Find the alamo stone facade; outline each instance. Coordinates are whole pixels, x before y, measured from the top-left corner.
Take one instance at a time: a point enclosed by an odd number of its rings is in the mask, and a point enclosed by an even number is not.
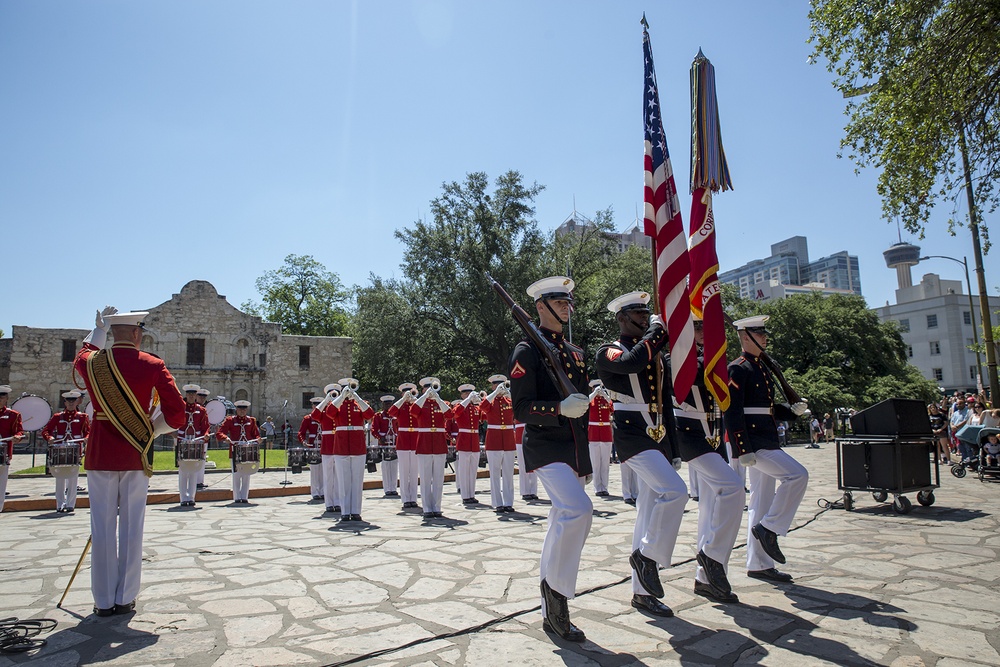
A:
[[[223,396],[232,401],[251,400],[250,413],[261,420],[269,415],[280,425],[282,412],[295,429],[310,407],[308,398],[321,394],[326,384],[351,375],[352,339],[347,337],[324,337],[281,334],[281,324],[265,322],[234,307],[207,281],[195,280],[188,283],[169,300],[155,307],[135,309],[150,311],[141,348],[164,359],[179,387],[190,382],[210,390],[212,397]],[[54,411],[61,408],[60,394],[72,387],[72,361],[89,329],[49,329],[14,326],[11,338],[0,340],[0,384],[12,385],[11,403],[23,393],[38,395],[48,400]]]

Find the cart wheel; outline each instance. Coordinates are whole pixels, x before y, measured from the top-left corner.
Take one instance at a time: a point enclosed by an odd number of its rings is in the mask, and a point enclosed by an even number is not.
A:
[[[888,493],[885,491],[875,491],[871,493],[873,498],[876,502],[885,502],[888,498]]]
[[[908,498],[904,496],[897,496],[893,502],[893,508],[896,513],[901,514],[906,514],[910,512],[912,505]]]
[[[917,500],[921,506],[929,506],[933,505],[936,499],[933,490],[919,491],[917,495]]]
[[[960,464],[956,464],[951,466],[951,473],[957,478],[963,478],[967,475],[967,471],[965,467]]]
[[[853,509],[854,503],[852,494],[848,492],[845,492],[842,500],[845,511],[852,511]]]

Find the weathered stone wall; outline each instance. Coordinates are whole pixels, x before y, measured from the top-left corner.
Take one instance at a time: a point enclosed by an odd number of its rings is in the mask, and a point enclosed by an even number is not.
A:
[[[309,410],[302,408],[302,393],[321,394],[324,385],[351,374],[352,339],[343,337],[282,336],[280,324],[265,322],[234,307],[209,282],[196,280],[188,283],[168,301],[150,308],[141,348],[163,358],[179,386],[193,382],[206,388],[215,396],[224,396],[230,400],[246,399],[251,401],[250,413],[262,420],[268,414],[280,425],[282,411],[296,431],[302,416]],[[71,387],[72,362],[62,362],[63,339],[77,341],[77,348],[89,329],[44,329],[14,326],[12,338],[0,342],[0,378],[8,377],[15,396],[25,392],[45,397],[56,410],[60,404],[60,394]],[[188,364],[188,347],[192,339],[204,340],[204,364]],[[299,346],[310,347],[308,366],[300,366]],[[3,343],[9,340],[9,361],[4,366]]]

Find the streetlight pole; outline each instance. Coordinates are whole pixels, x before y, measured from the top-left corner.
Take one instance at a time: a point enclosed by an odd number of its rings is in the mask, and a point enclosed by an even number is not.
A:
[[[934,258],[938,258],[947,259],[963,265],[965,273],[965,277],[967,285],[970,310],[970,316],[972,321],[973,337],[977,362],[977,373],[979,380],[979,384],[982,384],[982,361],[979,349],[978,336],[975,319],[975,308],[968,268],[967,258],[963,256],[962,260],[953,257],[934,255],[927,255],[929,256],[920,257],[918,261]]]

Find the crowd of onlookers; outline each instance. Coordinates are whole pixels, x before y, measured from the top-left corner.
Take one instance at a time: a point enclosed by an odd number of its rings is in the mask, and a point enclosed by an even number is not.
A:
[[[956,391],[953,395],[928,405],[928,413],[930,417],[932,431],[937,438],[939,460],[945,463],[951,463],[953,458],[964,460],[972,459],[978,455],[976,448],[967,440],[958,437],[959,432],[966,426],[1000,427],[1000,409],[989,409],[985,394],[966,394]]]

